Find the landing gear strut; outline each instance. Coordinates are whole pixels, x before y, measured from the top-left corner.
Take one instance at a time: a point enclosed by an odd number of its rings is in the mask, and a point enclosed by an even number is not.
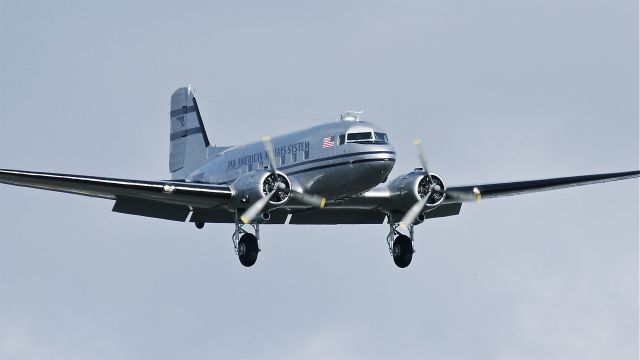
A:
[[[409,232],[409,236],[401,234],[398,230],[399,224],[389,224],[390,230],[387,239],[390,254],[393,258],[395,264],[400,268],[406,268],[411,263],[413,254],[415,250],[413,246],[414,233],[413,229],[414,225],[412,224],[408,226]]]
[[[259,223],[242,224],[239,220],[236,213],[235,226],[235,230],[232,236],[235,251],[242,265],[246,267],[251,267],[257,261],[258,253],[261,251],[258,244],[259,238]],[[255,235],[246,230],[250,227],[253,228]]]

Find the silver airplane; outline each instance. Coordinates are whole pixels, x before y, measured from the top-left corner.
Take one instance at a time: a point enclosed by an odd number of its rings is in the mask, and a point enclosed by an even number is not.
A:
[[[199,230],[207,223],[225,223],[236,224],[232,237],[235,251],[242,265],[249,267],[255,263],[259,252],[259,229],[261,224],[381,224],[387,222],[389,229],[386,239],[390,255],[398,267],[405,268],[411,263],[414,251],[414,227],[428,219],[458,215],[464,202],[639,177],[640,171],[633,171],[525,181],[448,187],[440,176],[428,170],[426,157],[418,140],[416,145],[421,166],[388,181],[388,177],[394,166],[396,154],[385,131],[371,123],[359,120],[359,112],[348,112],[337,121],[249,144],[229,147],[212,146],[209,142],[193,90],[190,86],[177,89],[171,97],[169,166],[171,181],[147,181],[0,169],[0,183],[116,200],[112,211],[122,213],[184,222],[188,218]]]

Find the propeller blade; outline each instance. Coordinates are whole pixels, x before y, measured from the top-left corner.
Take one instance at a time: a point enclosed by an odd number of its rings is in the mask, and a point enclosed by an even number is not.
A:
[[[321,208],[324,208],[326,203],[326,198],[321,196],[303,193],[290,189],[289,191],[293,197],[309,205]]]
[[[480,202],[482,197],[481,191],[475,186],[471,192],[465,191],[461,191],[447,190],[446,196],[453,200],[456,200],[464,202],[468,202],[473,201]]]
[[[254,203],[241,215],[240,220],[245,224],[247,224],[254,220],[257,215],[261,212],[275,193],[280,189],[276,188],[266,196],[260,199]]]
[[[430,185],[431,185],[435,184],[432,178],[428,169],[427,163],[427,159],[426,154],[422,145],[422,141],[420,139],[416,139],[414,142],[419,159],[423,169],[426,173],[429,180]]]
[[[263,138],[263,143],[268,156],[271,169],[275,175],[277,171],[276,160],[273,145],[271,141],[271,137],[270,136],[266,136],[264,137]]]
[[[425,197],[411,207],[407,212],[400,222],[400,226],[406,229],[410,225],[414,223],[417,218],[424,208],[428,200],[431,195],[430,191]]]

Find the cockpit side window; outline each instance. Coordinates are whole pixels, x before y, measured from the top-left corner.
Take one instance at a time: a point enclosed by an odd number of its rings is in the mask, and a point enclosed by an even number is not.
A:
[[[385,144],[388,143],[388,139],[387,134],[378,132],[374,132],[376,144],[377,143]]]
[[[370,132],[359,132],[355,133],[348,133],[347,136],[347,142],[369,143],[373,141],[372,133]]]
[[[339,135],[339,138],[338,145],[343,145],[345,142],[345,135],[343,134],[344,135]]]

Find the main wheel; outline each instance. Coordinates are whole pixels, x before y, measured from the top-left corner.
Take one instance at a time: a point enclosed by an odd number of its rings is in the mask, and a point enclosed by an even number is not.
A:
[[[414,250],[413,248],[411,239],[407,236],[403,235],[398,235],[393,243],[393,259],[396,265],[400,268],[405,268],[411,263]]]
[[[246,267],[250,267],[255,264],[257,259],[259,250],[258,245],[257,239],[254,235],[249,233],[244,233],[241,237],[238,242],[238,256],[240,261],[242,265]]]

